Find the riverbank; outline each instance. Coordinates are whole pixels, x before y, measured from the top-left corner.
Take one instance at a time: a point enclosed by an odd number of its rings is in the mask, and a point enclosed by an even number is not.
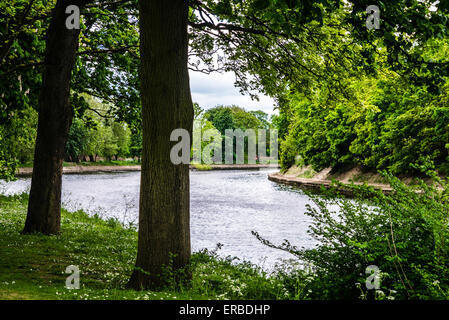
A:
[[[78,174],[101,173],[122,172],[141,171],[141,165],[67,165],[63,167],[63,174]],[[218,165],[204,165],[198,166],[194,165],[190,165],[190,170],[255,170],[271,168],[279,168],[278,164],[251,164],[235,165],[222,164]],[[16,176],[19,177],[27,177],[32,176],[33,167],[23,167],[17,169]]]
[[[301,289],[296,280],[286,278],[281,274],[268,275],[254,265],[242,263],[237,264],[228,259],[220,258],[213,252],[202,252],[193,254],[190,269],[193,277],[190,288],[173,288],[171,278],[164,278],[167,282],[167,288],[159,292],[126,290],[125,286],[133,269],[137,245],[137,231],[133,228],[126,228],[115,219],[103,220],[96,216],[89,216],[82,211],[70,212],[62,209],[61,235],[48,237],[40,234],[24,235],[19,234],[24,224],[28,199],[26,194],[15,196],[0,196],[0,300],[9,299],[79,299],[84,300],[135,299],[139,300],[184,299],[286,299],[303,298],[297,291]],[[65,288],[67,274],[65,270],[70,265],[78,266],[80,271],[80,290],[70,290]],[[296,286],[290,287],[291,282]]]
[[[327,168],[317,172],[313,170],[310,166],[301,167],[293,166],[283,173],[280,172],[269,174],[268,179],[274,182],[297,187],[308,190],[319,192],[322,188],[329,189],[335,185],[334,181],[339,182],[344,184],[365,185],[381,191],[385,194],[389,194],[392,192],[392,188],[388,185],[380,174],[371,172],[365,172],[359,167],[354,167],[350,169],[336,172],[332,172],[332,168]],[[338,186],[337,188],[340,193],[347,196],[353,196],[353,192],[351,188],[347,188],[343,186]],[[412,177],[404,177],[403,181],[410,182],[412,181]]]

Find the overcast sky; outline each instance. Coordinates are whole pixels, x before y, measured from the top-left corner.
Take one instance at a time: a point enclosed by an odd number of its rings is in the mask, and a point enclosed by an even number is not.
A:
[[[203,74],[203,73],[190,71],[190,84],[193,102],[197,102],[202,108],[206,109],[214,107],[217,105],[237,105],[246,109],[247,110],[261,110],[271,115],[278,112],[273,110],[275,103],[273,99],[263,95],[259,95],[259,101],[252,100],[249,96],[241,94],[238,88],[234,87],[234,83],[235,77],[233,73],[213,73],[209,75]]]

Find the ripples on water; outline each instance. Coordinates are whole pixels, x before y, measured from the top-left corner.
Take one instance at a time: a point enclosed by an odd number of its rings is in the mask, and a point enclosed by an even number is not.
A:
[[[205,248],[214,249],[218,242],[225,246],[218,252],[223,256],[231,255],[250,261],[268,269],[281,259],[289,259],[294,257],[287,253],[264,246],[251,234],[253,230],[277,245],[287,238],[295,246],[312,247],[315,242],[306,232],[311,219],[303,213],[306,211],[305,205],[310,202],[309,198],[300,191],[290,187],[282,186],[268,180],[266,175],[274,170],[246,171],[216,170],[218,171],[191,171],[191,238],[193,252]],[[140,172],[80,175],[63,175],[63,206],[70,210],[82,209],[91,214],[97,213],[104,218],[113,217],[125,223],[137,223],[140,176]],[[0,191],[7,194],[21,193],[29,190],[30,178],[22,178],[0,186]]]

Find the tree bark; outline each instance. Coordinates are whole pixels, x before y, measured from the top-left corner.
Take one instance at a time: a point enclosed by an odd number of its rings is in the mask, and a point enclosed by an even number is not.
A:
[[[135,269],[129,281],[129,287],[136,289],[159,289],[165,283],[161,276],[168,265],[175,270],[179,270],[188,264],[191,252],[190,237],[189,168],[188,164],[173,165],[170,159],[170,148],[176,142],[170,142],[170,134],[174,129],[183,128],[192,134],[193,118],[193,106],[190,91],[187,65],[188,37],[187,33],[188,11],[188,0],[139,0],[140,20],[141,82],[143,133],[143,143],[139,219],[138,250]]]
[[[70,5],[77,5],[81,8],[83,0],[58,0],[52,14],[52,19],[46,35],[46,48],[42,87],[39,99],[39,112],[33,171],[27,216],[23,233],[29,233],[40,232],[46,234],[58,234],[60,230],[61,195],[62,175],[62,167],[64,156],[64,151],[73,115],[73,111],[69,101],[70,91],[71,75],[75,60],[75,56],[78,49],[79,34],[80,30],[66,28],[66,7]]]

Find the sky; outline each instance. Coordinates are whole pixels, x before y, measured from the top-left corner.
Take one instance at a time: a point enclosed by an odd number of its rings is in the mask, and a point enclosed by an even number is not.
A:
[[[189,71],[190,77],[190,84],[193,102],[197,102],[203,109],[208,109],[216,106],[217,105],[237,105],[244,108],[249,111],[261,110],[270,115],[274,114],[278,114],[278,112],[273,110],[275,103],[273,99],[267,96],[260,94],[259,97],[259,101],[251,100],[250,95],[242,95],[234,85],[235,76],[232,72],[222,73],[215,72],[209,75],[199,72]]]

